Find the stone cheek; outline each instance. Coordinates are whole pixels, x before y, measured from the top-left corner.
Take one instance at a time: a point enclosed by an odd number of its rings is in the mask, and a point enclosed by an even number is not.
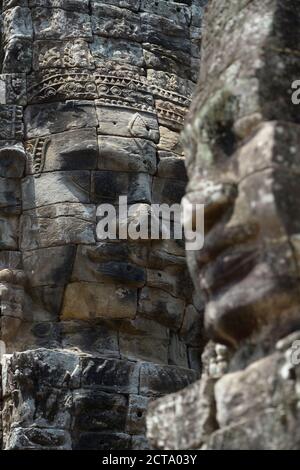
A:
[[[4,374],[3,431],[3,449],[137,449],[150,447],[145,438],[145,416],[148,403],[154,398],[184,387],[198,377],[199,365],[193,357],[200,356],[202,345],[190,338],[187,316],[192,307],[192,285],[187,273],[182,242],[173,241],[101,240],[96,230],[98,205],[109,203],[117,207],[119,196],[127,196],[129,205],[138,205],[129,222],[135,223],[142,213],[148,215],[151,203],[179,203],[186,184],[183,155],[179,137],[195,84],[199,55],[194,43],[200,36],[199,2],[136,0],[3,0],[2,64],[0,78],[0,328],[9,354]]]

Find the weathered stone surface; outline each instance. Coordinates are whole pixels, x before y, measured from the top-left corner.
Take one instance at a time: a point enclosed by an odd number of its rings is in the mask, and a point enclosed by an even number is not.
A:
[[[151,202],[151,187],[152,179],[147,173],[125,172],[103,171],[93,172],[92,179],[92,202],[99,203],[104,203],[117,204],[120,196],[127,196],[127,204],[133,204],[141,202]]]
[[[159,289],[145,287],[147,288],[142,289],[139,299],[138,308],[139,312],[148,318],[176,330],[179,329],[182,323],[185,302],[182,299],[176,298],[164,291]]]
[[[3,211],[3,209],[13,208],[19,206],[21,202],[20,186],[17,179],[13,178],[9,179],[0,177],[0,207]]]
[[[32,39],[33,33],[31,16],[29,8],[18,6],[5,11],[3,15],[3,35],[4,43],[17,38],[28,39]]]
[[[150,69],[147,76],[156,97],[167,97],[176,104],[183,104],[189,106],[190,102],[190,98],[194,90],[194,84],[191,80],[183,79],[175,73],[167,73],[160,71]],[[182,6],[179,7],[174,4],[173,3],[172,7],[179,8],[181,9]],[[168,6],[170,7],[172,5],[169,2]]]
[[[191,46],[189,38],[189,29],[183,25],[176,24],[176,22],[171,19],[147,12],[140,14],[141,22],[141,35],[143,42],[148,43],[157,44],[165,48],[182,52],[189,54]]]
[[[184,180],[173,179],[169,178],[162,178],[154,177],[153,186],[153,203],[159,203],[159,201],[163,200],[170,205],[175,204],[179,204],[181,200],[185,193],[186,184]]]
[[[69,387],[71,379],[67,379],[66,372],[68,371],[71,377],[73,373],[73,386],[78,388],[79,384],[76,380],[76,374],[79,369],[79,357],[74,354],[62,351],[51,351],[44,348],[35,350],[19,353],[7,357],[5,366],[7,370],[5,377],[8,382],[4,382],[3,389],[4,396],[13,392],[14,389],[25,392],[31,388],[35,377],[43,379],[43,385],[54,388],[62,388]],[[20,374],[15,373],[19,368]]]
[[[26,105],[27,103],[26,81],[26,77],[24,73],[16,74],[2,74],[0,77],[0,104],[9,104]]]
[[[136,435],[132,436],[132,442],[131,440],[132,449],[145,451],[147,450],[151,450],[151,446],[145,435]]]
[[[182,367],[189,368],[188,353],[186,344],[180,339],[178,335],[172,332],[170,334],[170,341],[168,355],[168,364]]]
[[[24,268],[31,280],[31,286],[54,285],[63,285],[67,283],[70,277],[72,270],[72,266],[75,255],[75,246],[62,246],[60,247],[43,248],[36,250],[26,251],[23,258]]]
[[[140,16],[137,14],[129,11],[125,8],[119,8],[119,7],[102,3],[97,0],[92,2],[92,9],[93,13],[92,20],[92,25],[93,33],[102,36],[117,38],[129,39],[135,41],[140,42],[142,38],[140,22]]]
[[[13,140],[20,141],[23,136],[23,111],[21,106],[9,105],[4,105],[0,104],[0,140],[2,141],[9,140]]]
[[[299,449],[299,433],[298,426],[299,420],[298,411],[294,416],[288,415],[283,417],[282,413],[277,410],[266,410],[253,418],[223,429],[213,434],[203,449],[212,450],[295,450]],[[259,421],[259,426],[256,425]],[[294,438],[291,440],[291,435]]]
[[[62,8],[65,10],[77,11],[88,12],[88,0],[28,0],[29,7],[33,7],[56,8]]]
[[[143,43],[144,51],[144,56],[146,65],[148,69],[154,69],[159,71],[163,71],[169,73],[171,70],[179,76],[183,78],[187,78],[196,81],[198,76],[199,62],[191,69],[192,61],[188,55],[179,51],[173,51],[160,46],[156,44],[148,43]]]
[[[19,222],[18,217],[14,216],[9,216],[0,212],[0,248],[4,250],[13,250],[18,248],[18,236]]]
[[[182,3],[180,6],[176,5],[176,2],[171,2],[165,1],[157,2],[154,0],[141,0],[140,9],[142,11],[156,14],[157,15],[173,19],[171,20],[177,23],[185,25],[189,25],[191,18],[191,11],[187,6]]]
[[[168,272],[168,270],[161,270],[147,269],[147,286],[164,290],[168,292],[176,297],[181,297],[179,281],[176,276],[171,273],[173,272]]]
[[[66,69],[58,70],[53,68],[45,71],[34,72],[27,77],[28,91],[27,99],[29,104],[48,102],[55,102],[59,101],[63,102],[68,101],[73,99],[90,100],[90,101],[98,97],[94,75],[80,69],[76,68],[70,70]]]
[[[119,393],[128,393],[137,394],[139,381],[139,365],[128,361],[121,361],[110,359],[95,358],[91,357],[87,357],[82,360],[82,387],[84,388],[92,386],[96,387],[105,391],[113,391]]]
[[[99,161],[98,168],[107,170],[120,171],[143,172],[153,174],[156,172],[157,159],[156,154],[156,148],[154,144],[148,140],[128,138],[115,137],[112,141],[110,137],[105,137],[99,136],[98,142],[99,144]]]
[[[185,310],[183,321],[180,331],[180,335],[188,345],[196,347],[200,347],[203,341],[204,334],[203,329],[203,314],[197,311],[193,305],[188,305]]]
[[[0,252],[0,265],[1,269],[6,268],[16,269],[20,269],[21,267],[21,253],[18,251],[6,251],[4,250]]]
[[[108,0],[106,3],[108,4],[117,6],[123,8],[127,8],[130,10],[135,11],[133,12],[139,11],[140,7],[140,0]],[[101,0],[97,0],[98,3],[102,3]]]
[[[189,367],[192,369],[196,371],[202,370],[202,361],[201,356],[202,352],[202,348],[200,348],[188,347],[187,353],[188,355],[188,359]]]
[[[147,112],[147,105],[143,105],[145,110],[140,111],[139,109],[120,107],[117,106],[113,107],[96,101],[97,107],[97,115],[99,123],[99,133],[106,135],[114,135],[124,137],[143,138],[148,139],[156,143],[159,141],[159,133],[157,119],[151,107],[149,112]]]
[[[154,321],[137,316],[135,319],[122,322],[119,334],[119,341],[120,353],[122,357],[132,360],[150,360],[155,363],[160,364],[164,364],[168,363],[169,347],[169,333],[168,329],[163,327]]]
[[[66,39],[79,37],[83,38],[92,39],[92,33],[89,15],[56,8],[32,8],[32,17],[34,34],[36,39]]]
[[[17,428],[12,430],[11,434],[7,438],[5,450],[72,450],[70,434],[62,430],[31,428]]]
[[[50,333],[52,329],[56,330],[55,325],[46,322],[56,322],[57,318],[59,314],[63,297],[64,289],[63,285],[59,286],[54,285],[50,286],[39,286],[28,288],[28,295],[25,296],[25,304],[24,309],[29,312],[26,316],[27,321],[33,321],[37,323],[33,328],[33,335],[41,337],[47,337]],[[57,325],[57,330],[59,330],[59,326]],[[56,336],[57,332],[53,335]]]
[[[180,180],[184,181],[186,177],[186,172],[185,167],[184,158],[179,157],[166,154],[162,154],[162,152],[158,152],[159,160],[157,176],[161,178],[171,178],[176,180]]]
[[[147,396],[160,396],[174,391],[178,391],[193,382],[197,379],[197,373],[189,369],[181,368],[173,366],[161,366],[148,363],[144,363],[141,365],[140,378],[140,394]]]
[[[45,136],[54,133],[64,132],[64,131],[89,127],[97,127],[98,123],[96,117],[95,107],[93,103],[86,101],[69,101],[65,103],[58,103],[38,105],[32,105],[27,107],[25,113],[25,120],[26,136],[28,139],[32,138]]]
[[[126,423],[126,431],[131,434],[137,434],[144,435],[146,428],[146,424],[145,420],[146,416],[146,412],[150,401],[147,397],[145,397],[138,395],[130,395],[128,413]]]
[[[62,346],[67,349],[78,348],[82,351],[87,353],[100,354],[106,357],[113,357],[120,358],[118,339],[118,323],[110,321],[97,319],[97,323],[95,324],[84,321],[77,321],[67,320],[60,323],[61,330],[60,332],[62,340]]]
[[[12,74],[17,73],[31,72],[32,60],[32,50],[31,46],[32,44],[31,40],[22,38],[10,39],[5,49],[4,54],[2,66],[2,73]]]
[[[19,178],[23,176],[24,168],[25,168],[26,156],[25,151],[23,145],[19,143],[1,142],[0,147],[0,176],[6,178]]]
[[[2,3],[2,10],[4,11],[15,6],[26,7],[28,6],[28,0],[3,0]]]
[[[292,406],[295,400],[294,391],[294,383],[290,380],[283,381],[280,372],[283,365],[282,357],[278,354],[274,354],[254,363],[244,370],[240,372],[231,373],[227,374],[217,382],[215,392],[217,411],[217,418],[221,427],[229,426],[242,420],[263,412],[283,405],[287,407]]]
[[[36,72],[42,69],[64,68],[63,69],[75,67],[77,68],[90,69],[94,67],[94,62],[87,41],[82,39],[74,39],[72,40],[67,40],[63,41],[59,40],[45,40],[35,41],[33,51],[33,68]]]
[[[163,270],[167,267],[173,268],[175,272],[185,269],[186,263],[185,255],[183,246],[178,243],[178,240],[164,240],[160,243],[152,242],[152,249],[149,255],[149,266],[154,269]]]
[[[113,394],[104,392],[84,390],[85,391],[75,391],[73,398],[73,402],[75,422],[74,426],[82,432],[116,432],[125,431],[126,418],[127,414],[127,401],[125,396],[118,394]]]
[[[14,396],[7,400],[3,413],[5,417],[5,422],[8,423],[10,419],[18,423],[20,427],[25,428],[30,426],[35,414],[36,423],[37,427],[54,431],[59,430],[69,430],[71,423],[71,416],[73,401],[72,393],[54,389],[52,388],[44,387],[38,391],[39,400],[36,406],[29,400],[27,399],[25,390],[17,391]],[[12,416],[10,414],[10,410],[14,410]],[[46,411],[47,405],[49,409]],[[5,428],[3,432],[7,432]],[[26,437],[26,431],[24,433]]]
[[[216,430],[217,424],[215,417],[215,406],[213,394],[214,385],[214,381],[204,376],[200,381],[179,392],[160,399],[150,404],[147,416],[147,424],[148,438],[155,449],[162,449],[177,450],[199,448],[209,434]]]
[[[95,39],[91,45],[91,49],[96,66],[103,66],[107,60],[111,61],[121,67],[126,69],[126,67],[131,69],[135,66],[139,70],[145,66],[142,46],[135,42],[127,40],[125,45],[124,40],[108,37],[95,37]]]
[[[94,231],[96,212],[95,206],[91,205],[84,205],[75,203],[73,204],[57,204],[48,206],[44,206],[30,211],[24,211],[21,221],[22,227],[22,233],[21,248],[24,250],[30,250],[46,247],[80,243],[85,244],[93,244],[95,240]]]
[[[97,266],[99,263],[116,261],[117,262],[126,262],[130,264],[133,263],[137,266],[144,267],[147,263],[147,257],[148,251],[147,246],[143,246],[135,242],[128,242],[125,240],[106,240],[99,242],[94,246],[78,246],[76,264],[74,267],[74,279],[80,280],[84,276],[94,276],[92,277],[87,277],[87,279],[95,281],[97,274]],[[76,270],[78,265],[80,271]]]
[[[146,274],[145,269],[127,261],[93,259],[93,257],[87,255],[90,250],[81,246],[78,248],[75,262],[72,276],[72,280],[90,282],[116,282],[133,287],[143,287],[146,282]]]

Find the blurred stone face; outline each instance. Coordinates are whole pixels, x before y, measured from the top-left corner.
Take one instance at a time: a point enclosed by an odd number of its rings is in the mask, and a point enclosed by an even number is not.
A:
[[[295,315],[294,308],[298,301],[298,236],[300,232],[299,219],[299,110],[291,103],[290,85],[300,73],[299,64],[293,55],[283,53],[282,44],[289,49],[298,34],[297,23],[298,6],[275,1],[250,3],[246,5],[233,2],[223,3],[211,0],[206,17],[207,28],[204,32],[202,52],[203,63],[190,117],[185,132],[185,146],[189,183],[186,198],[206,206],[206,237],[204,249],[196,253],[187,253],[190,267],[196,286],[206,292],[205,322],[208,331],[215,339],[234,344],[260,330],[266,324],[274,324],[285,319],[288,324]]]

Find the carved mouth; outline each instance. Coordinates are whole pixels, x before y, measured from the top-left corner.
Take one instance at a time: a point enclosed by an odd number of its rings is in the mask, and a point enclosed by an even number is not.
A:
[[[234,284],[241,281],[243,279],[253,270],[258,261],[258,250],[253,246],[246,246],[242,245],[238,246],[235,246],[222,252],[214,259],[200,268],[200,284],[202,289],[204,289],[210,298],[214,297],[222,292],[226,291]]]

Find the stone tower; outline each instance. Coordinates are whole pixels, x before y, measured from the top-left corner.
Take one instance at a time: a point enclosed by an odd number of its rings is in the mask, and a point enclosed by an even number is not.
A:
[[[97,237],[98,206],[105,203],[117,205],[119,196],[127,196],[129,205],[138,204],[136,213],[148,211],[151,203],[178,203],[184,193],[186,182],[183,154],[179,136],[190,101],[199,66],[199,42],[203,0],[165,1],[161,0],[2,0],[0,102],[0,318],[2,347],[7,347],[2,369],[2,413],[3,449],[135,449],[148,447],[144,434],[144,416],[149,400],[180,389],[197,379],[200,366],[201,340],[201,298],[193,293],[186,267],[183,243],[173,240],[102,240]]]

